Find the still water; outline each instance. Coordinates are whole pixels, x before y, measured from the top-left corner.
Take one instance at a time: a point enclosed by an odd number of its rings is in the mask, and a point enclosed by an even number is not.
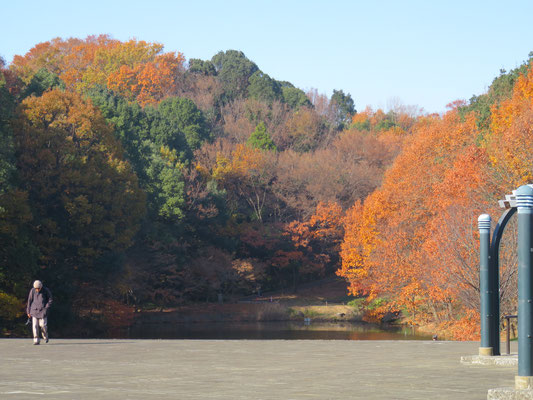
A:
[[[307,323],[303,322],[235,322],[189,323],[143,323],[135,325],[122,334],[128,338],[145,339],[208,339],[261,340],[268,339],[293,340],[430,340],[431,336],[419,334],[411,328],[399,327],[380,327],[368,324],[360,323]]]

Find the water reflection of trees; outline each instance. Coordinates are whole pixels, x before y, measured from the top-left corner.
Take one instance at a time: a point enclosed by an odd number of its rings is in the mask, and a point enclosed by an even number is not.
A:
[[[157,323],[152,323],[139,326],[131,330],[127,335],[132,338],[154,339],[154,338],[175,339],[263,339],[304,340],[413,340],[430,339],[429,336],[419,334],[415,329],[392,326],[381,326],[369,324],[349,323],[330,323],[312,322],[307,326],[303,321],[277,322],[201,323],[179,324]]]

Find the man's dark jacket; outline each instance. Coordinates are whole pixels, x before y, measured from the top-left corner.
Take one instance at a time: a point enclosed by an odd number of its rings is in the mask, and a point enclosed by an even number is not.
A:
[[[43,318],[47,316],[50,307],[52,303],[52,295],[49,289],[43,286],[38,293],[35,288],[32,288],[30,292],[28,297],[27,308],[27,314],[29,314],[33,317],[39,318]]]

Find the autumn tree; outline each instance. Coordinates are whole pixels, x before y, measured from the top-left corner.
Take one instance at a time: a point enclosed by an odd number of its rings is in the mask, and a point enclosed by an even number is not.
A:
[[[185,223],[187,224],[186,230],[192,234],[189,236],[204,240],[217,239],[216,231],[218,227],[225,224],[229,217],[226,203],[227,193],[223,188],[219,188],[216,181],[212,180],[209,174],[205,169],[197,165],[195,165],[183,170],[185,198],[186,204],[184,210],[186,216]]]
[[[360,131],[370,131],[371,127],[371,123],[370,121],[373,113],[372,108],[368,107],[362,112],[357,113],[353,116],[350,127],[353,129]]]
[[[489,152],[498,174],[506,181],[510,188],[515,188],[532,181],[533,175],[532,171],[533,159],[524,143],[528,143],[533,134],[531,127],[533,116],[531,109],[533,102],[533,78],[530,73],[518,78],[511,98],[494,105],[491,110],[491,134],[487,139]]]
[[[289,116],[286,122],[286,133],[288,141],[286,146],[291,148],[298,152],[305,152],[313,150],[320,145],[326,131],[324,121],[320,117],[313,109],[306,107],[302,107],[297,111]]]
[[[17,150],[17,165],[21,178],[21,186],[28,194],[34,215],[32,236],[41,253],[40,261],[47,269],[47,275],[59,279],[79,268],[91,265],[91,261],[111,252],[121,251],[130,246],[144,209],[144,198],[129,164],[123,160],[121,147],[114,138],[112,131],[96,108],[76,95],[58,90],[45,92],[41,98],[31,97],[26,99],[20,109],[15,131]]]
[[[15,100],[11,93],[9,92],[4,74],[4,61],[0,57],[0,194],[4,193],[9,189],[15,169],[14,160],[13,136],[10,124],[12,118],[13,118],[15,106]]]
[[[427,307],[432,286],[427,277],[431,274],[431,264],[426,262],[424,253],[420,251],[427,239],[427,224],[437,213],[438,208],[434,207],[435,185],[442,180],[444,174],[453,164],[458,154],[464,150],[466,144],[472,144],[475,138],[473,118],[461,124],[457,111],[446,115],[443,121],[429,119],[421,121],[417,128],[417,133],[408,144],[387,173],[382,187],[366,199],[361,221],[354,221],[355,225],[346,227],[348,237],[353,241],[351,245],[362,252],[355,258],[349,247],[345,246],[343,251],[351,256],[343,259],[343,276],[357,277],[357,281],[351,281],[353,293],[367,293],[371,298],[383,297],[388,299],[390,307],[404,308],[413,322],[426,320],[431,312]],[[352,228],[357,232],[351,233]]]
[[[314,214],[306,221],[301,222],[297,221],[293,221],[287,225],[286,231],[291,240],[294,244],[295,248],[303,252],[311,261],[321,273],[330,272],[336,268],[338,264],[338,257],[340,250],[340,246],[343,236],[343,211],[339,204],[333,203],[324,203],[320,202],[317,206]]]
[[[48,70],[51,74],[61,75],[63,68],[63,61],[66,56],[73,51],[74,48],[81,45],[83,41],[79,39],[62,40],[61,38],[56,38],[50,41],[39,43],[31,49],[23,56],[15,55],[10,68],[27,84],[31,81],[32,77],[40,70],[44,68]]]
[[[16,158],[13,134],[11,123],[15,113],[16,101],[9,89],[5,74],[10,73],[4,67],[3,61],[0,57],[0,240],[2,244],[0,248],[0,306],[4,311],[0,313],[0,321],[4,328],[9,328],[20,314],[19,301],[18,299],[25,295],[25,291],[21,286],[21,282],[25,282],[37,268],[38,249],[32,242],[30,235],[30,230],[32,215],[27,193],[20,189],[16,168]]]
[[[231,155],[229,159],[223,156],[218,157],[216,166],[212,172],[213,178],[217,180],[227,191],[229,195],[233,197],[233,201],[238,209],[239,205],[239,198],[244,200],[247,205],[253,210],[253,218],[258,221],[262,222],[265,216],[265,211],[269,208],[271,192],[270,186],[274,178],[274,172],[272,168],[272,156],[261,150],[244,145],[237,145]]]
[[[398,148],[373,136],[354,131],[349,131],[342,134],[328,146],[312,152],[302,153],[296,153],[292,151],[286,151],[279,154],[277,164],[277,176],[272,189],[278,199],[284,204],[280,218],[284,221],[292,219],[305,220],[311,216],[320,202],[327,203],[337,203],[345,210],[351,207],[356,201],[365,199],[374,189],[380,185],[383,174],[397,155]]]
[[[4,69],[7,92],[0,93],[3,108],[3,94],[9,93],[9,108],[24,99],[15,124],[14,146],[10,147],[11,133],[0,138],[0,178],[9,181],[8,189],[0,188],[0,206],[7,212],[0,216],[1,258],[16,268],[27,266],[23,274],[17,275],[9,285],[24,279],[38,264],[50,279],[71,278],[77,283],[123,267],[123,271],[110,277],[99,296],[118,295],[131,304],[134,298],[160,305],[191,300],[213,300],[215,293],[246,293],[261,284],[271,288],[328,274],[338,262],[340,216],[356,201],[361,201],[380,184],[384,170],[390,165],[402,143],[390,130],[378,132],[373,124],[367,131],[340,130],[339,117],[348,129],[347,115],[355,112],[350,96],[336,90],[331,99],[317,94],[309,96],[290,83],[274,80],[239,51],[218,52],[210,61],[191,59],[187,64],[182,53],[164,52],[161,44],[135,40],[122,42],[105,35],[78,39],[55,39],[37,45],[25,55],[16,57],[8,70]],[[0,132],[11,125],[11,115],[1,115]],[[220,266],[203,256],[207,253],[221,259]],[[406,129],[395,116],[395,128]],[[28,256],[17,260],[17,252]]]
[[[223,90],[222,85],[219,81],[216,76],[191,73],[186,76],[184,88],[180,92],[180,96],[192,100],[203,113],[205,117],[207,125],[213,136],[219,136],[221,129],[220,123],[221,115],[221,106],[223,94]]]
[[[225,105],[221,110],[221,114],[224,136],[236,143],[245,143],[258,124],[263,122],[271,138],[278,149],[282,149],[287,142],[285,128],[285,122],[289,115],[286,107],[281,103],[276,101],[269,105],[254,99],[249,99],[245,100],[239,100]]]
[[[489,129],[491,121],[491,108],[499,103],[509,99],[512,95],[515,84],[521,75],[527,74],[532,55],[530,52],[528,60],[518,67],[508,72],[502,69],[499,76],[495,78],[489,88],[488,92],[480,95],[475,95],[471,97],[468,103],[459,108],[460,113],[465,114],[472,112],[476,115],[476,123],[479,129],[484,130]]]
[[[164,53],[162,44],[133,40],[123,42],[113,39],[106,35],[90,36],[83,40],[73,38],[65,40],[58,38],[35,46],[24,56],[15,56],[11,68],[31,87],[36,85],[32,81],[36,75],[41,80],[45,69],[50,77],[57,76],[68,89],[83,93],[97,85],[114,90],[131,100],[135,99],[142,105],[153,104],[167,97],[177,94],[184,71],[185,57],[180,53]]]

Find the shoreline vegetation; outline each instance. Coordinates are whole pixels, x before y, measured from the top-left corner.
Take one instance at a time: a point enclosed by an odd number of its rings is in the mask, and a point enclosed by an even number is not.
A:
[[[267,322],[290,321],[301,321],[307,318],[319,322],[363,322],[362,315],[352,306],[339,304],[290,306],[285,303],[275,301],[271,302],[267,299],[253,302],[245,303],[210,304],[198,304],[166,309],[142,310],[136,314],[143,316],[143,320],[149,319],[149,314],[160,315],[165,314],[169,315],[173,322],[183,323],[200,322]]]
[[[365,321],[364,316],[367,311],[364,306],[364,298],[354,298],[346,294],[346,287],[344,281],[338,278],[331,278],[305,284],[296,293],[282,291],[265,293],[261,296],[250,296],[243,298],[220,298],[220,302],[200,303],[194,303],[173,307],[158,307],[154,305],[146,305],[142,307],[131,307],[110,313],[100,310],[92,312],[93,317],[101,316],[104,323],[112,327],[110,331],[120,332],[125,329],[145,324],[177,324],[186,325],[190,324],[267,323],[290,322],[322,325],[327,324],[329,330],[335,330],[335,325],[341,327],[345,324],[356,324],[388,328],[402,328],[411,326],[403,323],[399,315],[391,315],[385,318],[381,322],[371,321]],[[423,335],[433,335],[432,331],[420,330]]]
[[[254,296],[248,296],[243,298],[219,297],[219,303],[195,303],[171,308],[149,307],[138,308],[136,311],[142,314],[147,314],[156,312],[173,313],[178,314],[184,322],[231,321],[292,321],[307,318],[324,322],[351,321],[360,323],[363,319],[363,310],[356,299],[347,295],[345,281],[338,278],[330,278],[301,285],[296,293],[290,290],[269,292]]]
[[[274,323],[307,323],[311,329],[315,325],[319,330],[326,326],[328,330],[345,330],[348,325],[361,325],[379,329],[410,328],[415,329],[418,334],[430,338],[437,333],[439,340],[448,340],[447,332],[439,332],[434,325],[413,326],[405,321],[401,314],[388,314],[380,321],[365,321],[366,308],[364,298],[356,298],[347,294],[345,281],[337,277],[333,277],[301,285],[296,293],[290,290],[271,292],[243,298],[221,298],[219,303],[196,303],[173,307],[159,307],[155,306],[133,307],[129,311],[134,314],[122,321],[129,323],[131,327],[142,324],[170,324],[193,325],[209,324]],[[114,326],[119,330],[125,328],[119,324]]]

